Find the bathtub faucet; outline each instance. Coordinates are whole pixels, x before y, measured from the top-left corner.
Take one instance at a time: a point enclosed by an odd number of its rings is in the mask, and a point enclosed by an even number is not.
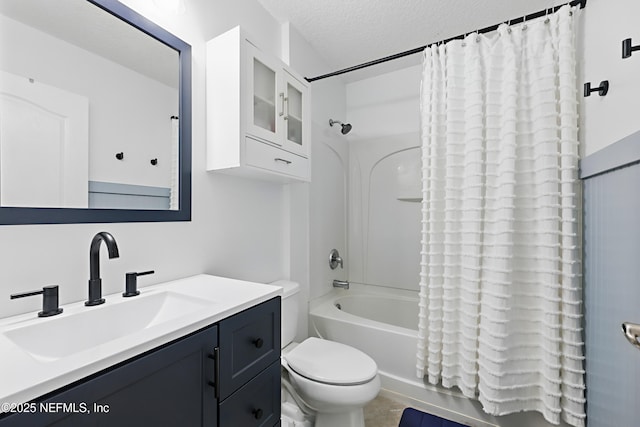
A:
[[[333,287],[345,289],[349,289],[349,283],[348,281],[334,280],[333,281]]]

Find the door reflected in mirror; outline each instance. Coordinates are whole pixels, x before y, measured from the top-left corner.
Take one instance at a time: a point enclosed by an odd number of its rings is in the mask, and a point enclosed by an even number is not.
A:
[[[99,209],[179,210],[180,166],[180,52],[86,0],[0,0],[0,207]]]

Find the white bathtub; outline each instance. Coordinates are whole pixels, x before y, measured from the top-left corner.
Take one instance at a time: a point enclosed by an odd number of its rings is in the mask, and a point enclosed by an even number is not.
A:
[[[376,362],[381,375],[396,377],[416,382],[416,356],[418,313],[418,302],[417,297],[377,294],[351,290],[349,291],[335,291],[313,303],[310,313],[311,330],[321,337],[353,346],[371,356]]]
[[[495,417],[485,414],[477,400],[465,398],[456,388],[448,389],[430,384],[416,376],[416,365],[418,306],[417,293],[396,290],[372,291],[368,290],[366,285],[358,285],[349,290],[334,290],[328,294],[311,302],[309,319],[311,331],[320,337],[343,343],[359,349],[373,358],[377,363],[383,389],[392,393],[397,399],[398,395],[411,406],[442,417],[473,427],[550,427],[538,413],[521,413],[500,417]]]

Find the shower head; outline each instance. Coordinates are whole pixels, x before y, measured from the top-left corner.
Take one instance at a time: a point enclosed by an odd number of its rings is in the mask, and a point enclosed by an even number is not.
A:
[[[352,129],[352,125],[347,123],[348,124],[343,124],[342,122],[335,120],[331,119],[330,118],[329,123],[332,128],[334,124],[340,124],[342,128],[340,132],[344,135],[348,134],[351,130]]]

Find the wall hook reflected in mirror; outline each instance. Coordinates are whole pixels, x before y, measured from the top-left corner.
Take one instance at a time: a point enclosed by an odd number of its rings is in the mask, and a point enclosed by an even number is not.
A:
[[[640,50],[640,45],[634,46],[632,46],[632,40],[631,38],[627,38],[622,41],[622,57],[623,59],[628,58],[632,56],[632,52],[635,51]]]
[[[115,158],[119,160],[123,160],[124,156],[124,153],[122,152],[118,152],[120,153],[116,153]]]
[[[158,163],[158,159],[156,158],[150,160],[151,165],[152,165],[156,166]]]

